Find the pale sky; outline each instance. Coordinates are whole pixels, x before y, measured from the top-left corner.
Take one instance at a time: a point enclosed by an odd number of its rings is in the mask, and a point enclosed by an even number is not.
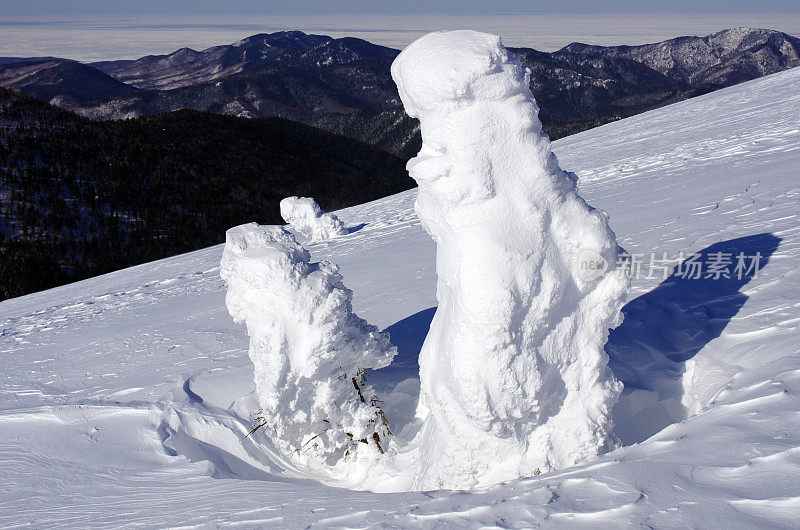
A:
[[[796,0],[660,0],[656,1],[636,0],[557,0],[548,1],[528,0],[370,0],[330,0],[326,1],[306,0],[123,0],[0,0],[0,16],[28,14],[46,15],[117,14],[157,14],[222,13],[226,14],[257,13],[374,13],[388,14],[439,13],[461,14],[484,13],[502,14],[521,13],[652,13],[657,12],[712,13],[757,12],[765,13],[786,12],[800,12],[800,2]]]

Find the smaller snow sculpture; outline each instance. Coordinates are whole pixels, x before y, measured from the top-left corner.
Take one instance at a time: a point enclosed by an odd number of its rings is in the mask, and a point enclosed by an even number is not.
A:
[[[228,230],[219,274],[228,284],[226,306],[234,321],[246,323],[250,338],[249,355],[253,363],[257,397],[262,408],[261,423],[285,458],[299,467],[319,472],[322,477],[343,478],[350,476],[357,462],[373,461],[386,451],[391,433],[374,391],[365,381],[365,370],[386,367],[397,352],[387,337],[352,312],[352,292],[344,286],[336,266],[325,261],[312,263],[308,252],[297,243],[293,235],[280,226],[261,226],[251,223]]]
[[[349,233],[345,226],[335,215],[323,212],[313,198],[292,196],[284,199],[280,202],[280,211],[283,218],[292,228],[305,235],[312,241],[318,241]]]

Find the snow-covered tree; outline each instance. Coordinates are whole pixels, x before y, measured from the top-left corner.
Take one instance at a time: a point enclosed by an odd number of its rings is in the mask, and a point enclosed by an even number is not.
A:
[[[364,462],[376,459],[388,449],[390,430],[373,388],[366,383],[365,370],[388,366],[397,351],[387,337],[352,312],[352,292],[344,286],[336,265],[324,261],[315,263],[289,232],[279,226],[261,226],[251,223],[228,230],[219,274],[228,284],[226,305],[234,320],[246,323],[250,339],[249,354],[253,363],[257,397],[262,408],[260,418],[262,427],[287,459],[297,465],[333,478],[346,478],[354,467],[364,468]]]
[[[322,211],[313,198],[291,196],[280,201],[280,211],[283,218],[292,228],[306,236],[312,241],[322,240],[348,233],[347,228],[335,215]]]
[[[466,488],[565,467],[613,446],[611,410],[622,387],[609,371],[603,347],[610,328],[618,324],[629,281],[621,274],[582,274],[581,261],[588,254],[614,267],[620,251],[604,213],[591,207],[578,195],[575,177],[561,169],[538,119],[538,108],[529,89],[529,73],[495,36],[466,30],[428,34],[407,47],[393,63],[392,73],[407,113],[420,119],[423,147],[407,168],[420,187],[415,211],[437,244],[438,307],[420,356],[421,398],[418,413],[424,421],[414,488]]]

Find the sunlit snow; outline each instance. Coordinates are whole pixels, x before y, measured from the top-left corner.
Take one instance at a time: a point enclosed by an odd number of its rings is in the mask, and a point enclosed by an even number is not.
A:
[[[232,321],[225,308],[225,286],[218,273],[221,245],[0,303],[0,485],[0,525],[79,526],[94,524],[169,526],[247,524],[260,527],[353,526],[549,526],[752,527],[797,526],[800,509],[800,363],[797,337],[800,324],[800,181],[800,70],[793,69],[581,133],[552,144],[562,167],[577,174],[580,194],[592,205],[606,211],[620,243],[630,254],[676,258],[699,252],[705,264],[715,252],[765,256],[758,273],[733,282],[643,274],[635,276],[623,323],[610,337],[607,350],[612,371],[626,386],[614,413],[616,433],[626,446],[575,466],[470,492],[444,491],[378,494],[327,487],[268,457],[258,431],[248,438],[257,411],[246,330]],[[412,210],[417,191],[411,191],[336,213],[348,227],[364,226],[347,235],[307,246],[314,262],[325,259],[338,264],[346,286],[353,290],[353,309],[361,318],[388,330],[399,351],[391,366],[378,371],[370,382],[386,402],[392,430],[399,439],[416,429],[414,413],[419,391],[417,356],[436,305],[435,247]]]

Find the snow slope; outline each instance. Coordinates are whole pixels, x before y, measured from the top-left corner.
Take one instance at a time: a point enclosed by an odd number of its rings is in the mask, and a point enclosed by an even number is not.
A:
[[[607,211],[621,244],[632,253],[692,252],[740,249],[769,257],[757,278],[741,282],[635,280],[625,322],[609,341],[610,365],[627,387],[614,415],[624,448],[568,469],[469,492],[447,491],[377,494],[324,487],[271,456],[256,434],[246,438],[255,405],[246,332],[228,317],[218,268],[221,246],[129,269],[64,287],[0,303],[0,525],[281,526],[493,526],[497,527],[646,525],[652,527],[796,527],[800,522],[800,363],[797,338],[800,321],[800,180],[800,69],[794,69],[598,128],[554,143],[562,167],[578,173],[580,192],[591,204]],[[418,388],[415,354],[424,338],[435,302],[434,245],[413,214],[414,190],[336,213],[349,227],[361,227],[345,236],[311,245],[312,258],[335,261],[354,294],[354,310],[366,320],[389,330],[400,352],[392,366],[376,373],[370,381],[392,406],[386,412],[397,437],[411,435]]]

